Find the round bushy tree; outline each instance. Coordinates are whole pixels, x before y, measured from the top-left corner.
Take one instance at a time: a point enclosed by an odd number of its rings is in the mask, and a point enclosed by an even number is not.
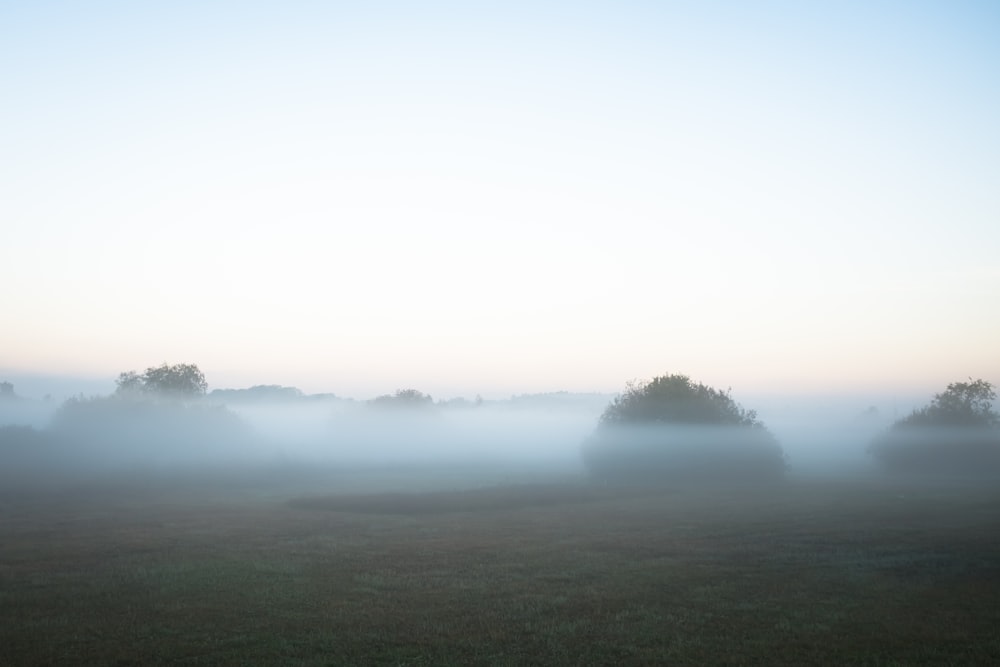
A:
[[[967,382],[950,383],[944,392],[935,395],[929,404],[894,423],[887,432],[877,437],[869,447],[869,451],[884,468],[891,471],[922,473],[1000,473],[1000,416],[992,407],[997,397],[993,384],[981,379],[971,379]]]
[[[193,364],[164,365],[151,367],[141,374],[131,371],[119,374],[116,392],[111,396],[80,397],[68,399],[53,415],[49,431],[83,465],[98,466],[204,461],[241,452],[252,438],[249,426],[235,413],[222,406],[203,402],[207,384],[204,374]]]
[[[205,394],[208,386],[204,374],[195,364],[179,364],[169,365],[164,363],[157,367],[149,367],[141,374],[131,371],[121,373],[116,381],[118,394],[144,394],[152,396],[175,398],[200,398]]]
[[[780,477],[785,467],[783,450],[754,412],[741,407],[728,393],[693,381],[686,375],[674,374],[657,377],[647,382],[628,384],[625,392],[614,399],[604,412],[593,435],[583,444],[583,460],[593,477],[607,481],[654,483],[684,480],[724,479],[736,482]]]

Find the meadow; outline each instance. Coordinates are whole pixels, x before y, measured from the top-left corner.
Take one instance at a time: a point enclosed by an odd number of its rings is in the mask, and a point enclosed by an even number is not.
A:
[[[5,486],[0,494],[0,665],[477,665],[744,664],[969,665],[1000,664],[1000,486],[993,482],[860,477],[792,477],[772,487],[646,487],[595,486],[572,474],[535,475],[461,470],[297,468],[188,473],[122,473],[97,479]]]

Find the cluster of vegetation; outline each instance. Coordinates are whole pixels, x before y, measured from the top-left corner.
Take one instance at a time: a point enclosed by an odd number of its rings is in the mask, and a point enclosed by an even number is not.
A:
[[[432,396],[423,393],[415,389],[400,389],[393,394],[381,395],[369,401],[369,405],[375,408],[393,409],[400,410],[424,410],[428,408],[433,407],[434,403]]]
[[[208,384],[203,372],[194,364],[181,364],[169,365],[164,363],[159,366],[147,368],[142,374],[135,371],[122,372],[116,381],[117,387],[116,393],[120,395],[131,394],[143,394],[163,398],[191,398],[203,396],[206,392]]]
[[[687,375],[674,374],[657,377],[645,383],[632,383],[605,410],[593,435],[584,443],[582,456],[592,477],[605,481],[655,483],[707,478],[738,480],[774,479],[781,476],[786,465],[782,448],[752,410],[746,410],[733,400],[730,393],[693,382]]]
[[[602,415],[600,422],[602,426],[614,426],[636,424],[682,424],[757,427],[761,426],[754,411],[744,409],[732,399],[729,391],[724,392],[699,383],[694,383],[687,375],[674,374],[656,377],[645,383],[633,382],[628,384],[625,392],[615,398]]]
[[[25,426],[10,426],[0,430],[0,444],[4,447],[5,461],[22,469],[43,469],[44,462],[66,469],[85,470],[116,466],[143,465],[203,460],[224,451],[235,453],[251,439],[250,429],[237,415],[224,407],[202,401],[207,388],[204,373],[194,364],[161,365],[141,372],[130,371],[118,375],[116,392],[109,396],[75,397],[64,402],[54,413],[47,428],[41,431]]]
[[[891,471],[923,473],[957,472],[962,473],[994,473],[1000,470],[1000,415],[991,407],[997,397],[993,384],[981,379],[971,379],[967,382],[950,383],[944,392],[935,395],[930,403],[896,422],[889,430],[871,443],[869,451],[882,466]]]

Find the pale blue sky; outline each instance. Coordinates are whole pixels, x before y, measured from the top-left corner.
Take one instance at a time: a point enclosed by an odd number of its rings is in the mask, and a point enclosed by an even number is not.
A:
[[[565,389],[615,391],[628,379],[679,370],[711,384],[751,391],[940,387],[970,375],[1000,381],[1000,5],[990,2],[692,3],[114,3],[0,3],[0,281],[0,369],[105,376],[166,361],[199,363],[214,387],[276,382],[360,397],[411,385],[438,395]]]

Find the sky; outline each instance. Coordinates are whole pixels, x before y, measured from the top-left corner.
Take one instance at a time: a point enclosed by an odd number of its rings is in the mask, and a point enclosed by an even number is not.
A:
[[[740,392],[933,391],[971,376],[1000,381],[1000,5],[994,2],[362,2],[38,2],[0,2],[0,373],[74,376],[110,382],[119,372],[166,363],[198,363],[213,388],[275,383],[363,398],[411,386],[439,397],[561,390],[615,392],[628,380],[675,372]]]

